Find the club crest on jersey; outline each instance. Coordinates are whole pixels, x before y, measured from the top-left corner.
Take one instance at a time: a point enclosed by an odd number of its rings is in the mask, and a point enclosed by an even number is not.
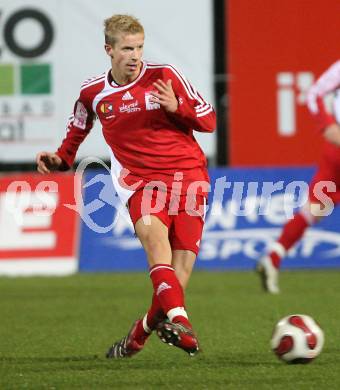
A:
[[[152,96],[150,92],[146,92],[145,95],[145,100],[146,110],[152,110],[159,109],[160,107],[160,105],[161,104],[150,101],[150,100]]]
[[[100,111],[104,114],[108,114],[113,112],[113,107],[111,103],[103,102],[105,103],[102,103],[100,107]]]

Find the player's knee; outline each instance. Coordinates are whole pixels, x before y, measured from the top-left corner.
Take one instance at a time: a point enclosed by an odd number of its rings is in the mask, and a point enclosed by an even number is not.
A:
[[[160,259],[164,257],[164,255],[169,253],[171,250],[169,241],[162,236],[154,235],[149,234],[149,235],[144,236],[141,240],[143,246],[149,257],[156,258]]]
[[[156,252],[160,253],[167,249],[168,247],[168,243],[163,241],[163,240],[155,238],[149,238],[144,242],[145,244],[145,246],[148,252]]]

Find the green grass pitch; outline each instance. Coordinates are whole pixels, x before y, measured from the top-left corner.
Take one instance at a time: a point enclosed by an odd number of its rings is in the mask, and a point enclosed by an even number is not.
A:
[[[112,342],[126,334],[134,320],[145,312],[151,295],[151,283],[146,274],[139,273],[107,274],[84,274],[62,278],[0,278],[0,389],[215,389],[340,389],[340,292],[339,283],[340,271],[321,271],[283,272],[281,278],[282,295],[270,296],[262,293],[257,276],[249,272],[195,272],[187,292],[187,305],[189,314],[199,337],[203,351],[200,355],[190,359],[183,351],[161,343],[155,334],[151,337],[144,350],[133,358],[119,361],[107,360],[104,356],[107,349]],[[270,350],[269,341],[274,324],[283,316],[295,313],[308,314],[315,318],[324,329],[326,342],[323,352],[315,361],[307,365],[288,365],[278,360]]]

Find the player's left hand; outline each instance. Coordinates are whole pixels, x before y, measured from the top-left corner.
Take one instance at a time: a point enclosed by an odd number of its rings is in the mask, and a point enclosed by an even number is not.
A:
[[[151,91],[151,96],[150,101],[156,103],[160,104],[166,111],[171,112],[175,112],[178,107],[178,101],[173,90],[172,85],[172,80],[170,79],[165,83],[163,80],[159,79],[152,84],[157,90],[159,92]]]

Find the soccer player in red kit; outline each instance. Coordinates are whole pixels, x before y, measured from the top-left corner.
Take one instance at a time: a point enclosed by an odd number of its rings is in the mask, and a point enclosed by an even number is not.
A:
[[[110,149],[112,177],[115,188],[123,204],[127,204],[136,233],[145,250],[150,269],[149,273],[154,289],[151,306],[145,316],[135,322],[128,334],[110,348],[107,354],[108,358],[120,358],[129,357],[141,350],[152,331],[156,330],[162,341],[180,348],[193,355],[199,350],[198,340],[193,330],[185,307],[184,290],[189,280],[198,251],[203,227],[204,209],[209,183],[206,159],[193,135],[193,131],[212,132],[217,124],[214,110],[179,71],[171,65],[150,63],[142,60],[144,41],[144,29],[137,19],[128,15],[114,15],[105,21],[105,50],[111,61],[111,68],[99,76],[86,80],[81,87],[80,95],[75,105],[66,136],[56,153],[42,152],[37,155],[38,172],[45,173],[55,170],[67,170],[72,166],[79,146],[89,133],[97,116],[100,120],[104,137]],[[157,207],[159,198],[164,207]]]
[[[340,61],[337,61],[321,75],[308,92],[307,101],[308,108],[315,119],[318,129],[323,135],[325,139],[321,161],[315,174],[309,186],[309,199],[305,206],[290,220],[286,223],[277,241],[270,247],[269,252],[260,259],[257,265],[257,269],[261,277],[263,286],[269,293],[275,294],[279,293],[279,284],[278,282],[281,259],[285,256],[287,252],[303,235],[307,228],[332,212],[334,206],[340,204],[340,125],[340,96],[337,90],[340,88]],[[323,98],[328,94],[334,94],[333,101],[333,110],[334,116],[325,109]],[[328,198],[329,201],[325,205],[324,200]],[[326,186],[319,182],[327,182]]]

